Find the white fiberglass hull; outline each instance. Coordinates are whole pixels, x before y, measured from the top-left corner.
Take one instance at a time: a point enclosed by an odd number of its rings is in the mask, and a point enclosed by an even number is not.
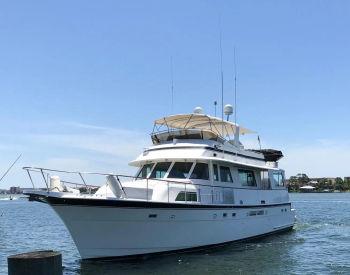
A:
[[[163,208],[159,207],[128,207],[55,204],[51,205],[64,222],[68,229],[83,259],[133,256],[152,253],[167,252],[220,244],[268,234],[292,228],[295,218],[289,203],[272,206],[267,205],[254,207],[219,207],[188,207],[184,204],[183,208],[167,206]]]

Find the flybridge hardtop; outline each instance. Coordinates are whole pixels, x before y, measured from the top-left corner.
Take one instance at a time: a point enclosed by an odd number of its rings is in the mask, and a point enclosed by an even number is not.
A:
[[[226,160],[233,161],[232,155],[236,156],[235,161],[238,155],[258,160],[265,161],[258,163],[247,163],[245,164],[263,168],[267,164],[269,168],[274,169],[272,166],[277,166],[277,162],[283,155],[281,151],[271,149],[257,150],[245,150],[242,144],[239,140],[239,135],[251,134],[256,132],[229,121],[203,114],[193,113],[191,114],[181,114],[168,116],[155,120],[152,135],[152,141],[155,146],[147,149],[142,156],[129,163],[131,165],[138,165],[142,164],[144,160],[150,159],[150,156],[145,156],[145,153],[156,150],[181,148],[182,147],[203,148],[223,153],[222,156],[229,156]],[[212,155],[205,155],[196,157],[201,158],[212,157]],[[219,157],[216,153],[214,157]],[[193,140],[190,142],[186,141]]]
[[[194,113],[192,114],[183,114],[173,115],[166,117],[161,118],[156,120],[153,124],[160,126],[164,126],[170,129],[198,129],[206,131],[210,131],[214,133],[219,136],[224,137],[234,135],[238,130],[240,135],[248,134],[256,132],[249,130],[229,121],[226,121],[219,118],[203,114],[198,114]]]
[[[65,223],[83,259],[135,256],[156,253],[199,248],[256,237],[291,229],[294,223],[294,214],[284,182],[284,171],[278,168],[278,161],[282,156],[282,152],[275,150],[246,150],[238,136],[254,132],[237,124],[204,114],[194,113],[168,116],[155,121],[153,132],[151,136],[153,145],[143,151],[130,165],[137,167],[136,175],[130,176],[111,173],[97,173],[59,170],[36,167],[24,167],[28,174],[34,189],[27,192],[31,199],[50,204]],[[34,188],[38,179],[43,181],[45,188]],[[187,234],[193,231],[197,234]]]

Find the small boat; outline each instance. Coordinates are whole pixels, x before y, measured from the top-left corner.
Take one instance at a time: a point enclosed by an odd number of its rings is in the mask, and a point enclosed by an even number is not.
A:
[[[34,186],[32,173],[38,173],[46,185],[46,189],[35,189],[24,192],[33,200],[49,204],[63,221],[70,233],[83,259],[131,257],[147,254],[165,253],[205,248],[212,246],[259,237],[292,229],[295,221],[295,216],[284,180],[284,171],[278,168],[278,160],[284,155],[278,150],[246,150],[239,139],[240,135],[252,133],[249,129],[240,126],[232,122],[200,113],[191,113],[168,116],[155,120],[153,132],[151,138],[153,145],[146,149],[134,160],[129,163],[138,169],[134,176],[49,169],[37,167],[25,167]],[[88,185],[87,177],[93,177],[96,184],[98,176],[102,185]],[[81,183],[72,182],[74,176],[81,179]]]

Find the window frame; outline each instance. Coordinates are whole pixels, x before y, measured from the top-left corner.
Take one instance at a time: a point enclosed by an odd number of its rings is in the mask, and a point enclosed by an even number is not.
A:
[[[175,198],[175,202],[198,202],[198,195],[196,191],[180,191]],[[185,197],[183,197],[184,199],[183,200],[179,200],[178,197],[183,195]],[[192,198],[192,196],[197,200],[190,200],[187,198]]]
[[[277,170],[279,171],[272,171],[272,176],[273,188],[285,188],[285,183],[284,172],[281,170]],[[275,185],[275,179],[274,177],[277,173],[278,175],[278,179],[277,183]],[[279,181],[280,177],[281,179],[281,181]],[[282,184],[279,183],[281,182]]]
[[[258,183],[256,178],[255,171],[253,170],[247,169],[243,169],[239,168],[238,171],[238,177],[240,185],[244,187],[255,188],[259,187],[258,186]],[[247,171],[248,172],[252,173],[254,181],[254,185],[249,185],[248,182],[248,175],[247,178],[246,184],[243,184],[241,180],[240,173],[242,171],[244,171],[247,175]]]
[[[219,170],[219,164],[215,163],[213,163],[212,166],[212,173],[213,171],[212,176],[213,182],[221,182]],[[215,174],[217,175],[217,179],[215,179]],[[215,169],[216,170],[216,174],[215,171]],[[215,168],[213,167],[216,167],[216,169]]]
[[[233,183],[234,181],[233,175],[231,171],[231,167],[229,166],[220,165],[218,170],[220,177],[220,182],[225,183]],[[222,177],[221,176],[221,168],[225,168],[226,169],[227,167],[229,174],[229,178],[232,180],[230,181],[223,181]]]
[[[163,180],[161,179],[166,179],[170,170],[168,169],[171,169],[173,165],[174,162],[172,161],[158,161],[160,162],[155,162],[155,164],[153,168],[152,169],[152,170],[147,178],[149,179],[153,179],[158,180],[158,179]],[[151,177],[152,174],[157,165],[161,163],[170,163],[168,168],[163,177],[159,178],[155,177]]]
[[[151,163],[146,163],[142,165],[136,174],[135,179],[137,180],[148,179],[148,178],[152,172],[154,167],[155,167],[156,162],[149,162]],[[146,176],[145,178],[141,177],[140,178],[140,174],[145,165],[152,165],[152,166],[149,172]]]
[[[188,179],[195,180],[201,180],[210,181],[210,168],[209,163],[205,162],[194,162],[194,164],[190,172],[190,174],[188,178]],[[200,178],[192,178],[193,173],[196,168],[197,164],[203,164],[207,166],[207,170],[208,176],[206,179]]]
[[[197,163],[190,161],[173,161],[172,165],[170,166],[166,176],[166,178],[169,178],[170,174],[172,170],[176,164],[177,163],[190,163],[191,165],[191,166],[187,173],[187,177],[183,178],[178,178],[172,177],[175,179],[189,179],[190,175],[191,175],[194,168],[194,165]]]

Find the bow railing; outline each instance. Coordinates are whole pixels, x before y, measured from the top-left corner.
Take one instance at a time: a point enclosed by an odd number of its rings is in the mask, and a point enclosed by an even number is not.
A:
[[[123,199],[133,199],[133,196],[129,196],[125,183],[128,182],[140,181],[138,186],[144,189],[144,197],[136,198],[149,201],[154,200],[152,196],[156,185],[165,187],[164,195],[161,201],[168,202],[189,203],[204,202],[209,203],[234,204],[234,187],[230,186],[223,186],[210,184],[194,183],[193,181],[184,179],[175,180],[152,178],[142,178],[133,176],[109,173],[87,172],[61,170],[38,167],[23,167],[27,174],[34,189],[38,189],[35,182],[41,181],[40,187],[48,192],[50,191],[50,180],[51,176],[59,176],[61,182],[65,185],[79,190],[80,194],[92,194],[106,182],[106,177],[110,176],[114,177],[120,185],[125,195]],[[104,176],[104,181],[101,181],[101,176]],[[62,175],[66,175],[65,179]],[[42,188],[43,184],[46,187]],[[182,192],[181,197],[179,194]]]

